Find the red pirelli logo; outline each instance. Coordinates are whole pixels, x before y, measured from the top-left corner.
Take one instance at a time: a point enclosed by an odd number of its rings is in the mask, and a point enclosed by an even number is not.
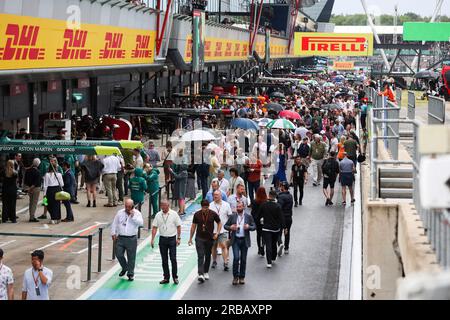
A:
[[[5,32],[6,40],[5,48],[0,48],[0,60],[8,61],[19,60],[44,60],[45,56],[45,48],[38,48],[37,44],[40,28],[39,26],[29,25],[20,26],[16,24],[8,24]]]
[[[302,37],[301,48],[304,51],[334,52],[362,52],[366,51],[366,38],[362,37]]]
[[[88,35],[88,31],[78,30],[66,29],[64,33],[64,39],[65,39],[63,48],[57,49],[56,59],[61,60],[86,60],[91,59],[92,55],[92,49],[85,49],[86,44]]]

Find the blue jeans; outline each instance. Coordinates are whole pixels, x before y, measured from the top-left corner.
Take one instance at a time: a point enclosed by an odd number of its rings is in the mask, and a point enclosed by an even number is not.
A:
[[[234,241],[232,246],[233,254],[233,277],[238,278],[245,278],[246,266],[247,254],[248,248],[246,244],[245,238],[238,238],[236,237]]]

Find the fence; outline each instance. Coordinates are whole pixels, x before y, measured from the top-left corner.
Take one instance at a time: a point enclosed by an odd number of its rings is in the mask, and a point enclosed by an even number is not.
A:
[[[378,138],[383,140],[387,149],[391,152],[392,159],[398,160],[398,154],[400,135],[398,122],[382,121],[376,121],[374,126],[372,130],[376,129],[377,131],[371,131],[376,134],[378,130],[380,130],[384,133]],[[375,100],[374,108],[372,108],[374,118],[380,120],[392,120],[400,118],[400,108],[391,102],[387,102],[387,108],[385,103],[386,103],[384,96],[377,96]]]
[[[102,267],[102,254],[103,234],[103,230],[110,227],[110,223],[109,225],[102,226],[95,232],[91,234],[87,235],[71,235],[49,234],[44,234],[22,233],[10,233],[4,232],[0,233],[0,236],[30,237],[39,238],[57,238],[61,239],[65,238],[70,239],[86,239],[88,242],[88,249],[87,253],[88,257],[87,268],[87,278],[86,282],[91,281],[92,269],[92,258],[93,240],[94,236],[98,235],[98,271],[100,274]]]
[[[428,124],[445,124],[445,101],[444,99],[432,96],[429,96],[428,107]]]
[[[446,213],[433,210],[425,210],[421,207],[419,182],[420,178],[420,170],[421,156],[418,150],[418,129],[421,123],[415,119],[415,96],[411,90],[408,94],[408,119],[401,119],[398,112],[399,108],[394,104],[388,102],[388,107],[384,108],[384,100],[374,99],[375,107],[369,111],[369,119],[371,138],[371,145],[370,160],[371,170],[370,197],[373,201],[378,198],[378,165],[411,165],[413,172],[413,199],[416,209],[419,214],[424,225],[425,231],[432,247],[435,251],[439,263],[445,267],[450,267],[450,216]],[[414,151],[412,161],[402,161],[398,160],[398,153],[399,133],[398,128],[400,124],[411,124],[413,127],[413,145]],[[378,159],[378,140],[382,139],[387,142],[392,154],[392,160],[382,160]],[[442,99],[430,97],[431,112],[437,109],[442,111]],[[433,113],[435,119],[445,120],[445,112],[439,114]],[[375,91],[374,89],[366,91],[369,95],[373,95]],[[443,120],[435,123],[444,124]],[[384,128],[381,135],[377,134]],[[445,102],[443,111],[445,111]],[[397,153],[397,157],[393,156]]]
[[[397,104],[400,108],[402,105],[402,90],[401,88],[397,88],[395,94],[396,94],[396,98]]]
[[[407,115],[408,119],[412,120],[415,119],[415,114],[416,100],[415,93],[412,91],[408,91],[408,106]]]

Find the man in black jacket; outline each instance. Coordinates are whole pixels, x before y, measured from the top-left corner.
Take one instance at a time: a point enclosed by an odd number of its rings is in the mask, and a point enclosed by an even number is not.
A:
[[[290,229],[292,225],[293,205],[293,198],[289,191],[289,185],[286,181],[281,186],[281,191],[278,195],[278,203],[281,207],[283,215],[284,221],[284,227],[285,231],[284,232],[285,237],[284,246],[284,253],[287,254],[289,253],[290,233]],[[283,251],[282,236],[283,232],[280,231],[280,244],[278,250],[278,256],[281,256]]]
[[[266,248],[266,252],[267,268],[271,268],[273,263],[277,257],[277,245],[280,231],[284,228],[284,222],[282,210],[280,204],[276,203],[277,194],[275,190],[270,190],[269,197],[268,201],[261,205],[260,211],[258,217],[262,226],[263,237]]]
[[[64,181],[63,191],[67,192],[71,195],[72,199],[75,193],[75,178],[73,174],[70,169],[71,168],[69,163],[67,162],[63,162],[62,167],[64,172],[63,175],[63,183]],[[65,200],[67,201],[63,201],[63,203],[66,209],[66,218],[61,221],[66,222],[73,222],[74,218],[70,200]]]
[[[301,163],[307,167],[309,166],[309,162],[308,159],[310,151],[310,147],[308,143],[308,138],[306,137],[304,137],[302,142],[299,147],[297,156],[298,155],[301,159]]]
[[[323,192],[326,198],[325,206],[333,205],[332,200],[334,196],[334,188],[337,177],[340,171],[339,167],[339,163],[336,159],[336,154],[334,151],[330,151],[329,158],[325,160],[322,166],[323,178]],[[328,192],[328,186],[331,189]]]
[[[250,232],[256,230],[256,225],[252,216],[248,214],[244,213],[244,205],[242,202],[238,202],[236,207],[237,213],[234,214],[229,218],[224,227],[226,231],[231,231],[231,244],[233,251],[233,285],[241,284],[245,284],[245,278],[247,255],[248,249],[251,245]]]
[[[35,158],[32,163],[31,168],[28,168],[25,173],[24,182],[27,192],[29,196],[29,211],[30,217],[29,222],[39,222],[35,217],[35,212],[36,212],[39,199],[42,178],[40,172],[38,168],[41,162],[39,158]]]

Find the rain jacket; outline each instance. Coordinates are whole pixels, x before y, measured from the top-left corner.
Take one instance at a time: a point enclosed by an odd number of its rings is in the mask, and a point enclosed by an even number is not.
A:
[[[160,171],[156,168],[154,168],[146,175],[147,191],[150,195],[159,190],[159,177]]]
[[[134,177],[129,180],[129,187],[131,191],[131,198],[134,202],[135,204],[142,203],[144,200],[145,192],[147,189],[147,185],[145,177],[144,179],[144,174],[143,169],[139,168],[136,168]]]

